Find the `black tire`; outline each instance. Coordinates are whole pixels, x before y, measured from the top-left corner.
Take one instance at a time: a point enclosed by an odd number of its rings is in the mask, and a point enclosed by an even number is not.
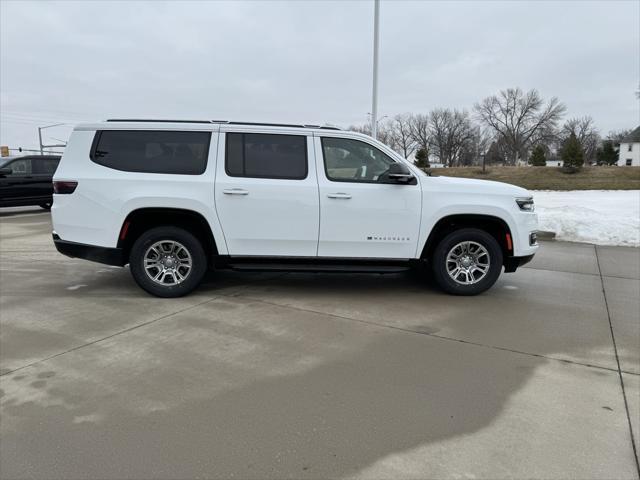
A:
[[[476,295],[489,289],[497,280],[501,272],[503,264],[503,254],[500,246],[494,237],[485,231],[473,228],[464,228],[452,232],[443,238],[435,249],[431,259],[431,266],[435,281],[445,292],[456,295]],[[454,280],[447,270],[447,257],[449,253],[455,246],[467,241],[479,244],[489,253],[489,267],[485,275],[481,277],[479,273],[477,275],[478,279],[476,283],[466,284]],[[460,280],[469,279],[463,273]],[[486,262],[486,258],[482,259]]]
[[[52,206],[52,204],[51,202],[47,202],[39,205],[42,209],[46,210],[50,210]]]
[[[138,285],[147,292],[158,297],[171,298],[183,296],[195,290],[201,282],[208,268],[207,257],[200,241],[189,232],[180,228],[169,226],[161,226],[149,230],[142,234],[134,243],[131,249],[129,260],[131,274]],[[180,283],[170,284],[161,284],[153,280],[145,269],[144,264],[145,256],[150,247],[161,241],[165,242],[177,242],[186,250],[191,258],[191,269],[185,274],[185,278]],[[169,281],[176,279],[175,275]],[[151,271],[154,273],[160,269]]]

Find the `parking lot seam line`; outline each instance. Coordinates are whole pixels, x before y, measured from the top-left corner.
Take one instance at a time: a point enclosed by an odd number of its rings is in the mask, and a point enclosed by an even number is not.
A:
[[[119,331],[104,337],[70,348],[66,350],[38,360],[3,373],[0,376],[9,375],[16,372],[33,366],[83,348],[94,345],[122,334],[127,333],[142,327],[198,307],[220,298],[219,294],[214,296],[206,300],[165,315]]]
[[[594,246],[598,268],[600,273],[602,292],[604,299],[610,331],[615,357],[617,365],[617,369],[627,418],[633,451],[635,459],[638,476],[640,476],[640,466],[633,427],[629,412],[629,407],[624,382],[618,352],[610,311],[607,298],[604,280],[602,276],[601,271],[597,246]]]
[[[530,270],[537,270],[545,272],[563,273],[567,273],[581,275],[595,276],[598,277],[599,275],[598,273],[594,273],[580,272],[564,270],[556,270],[548,268],[544,268],[526,265],[519,268],[523,269]]]
[[[28,364],[0,374],[0,377],[14,373],[18,371],[52,359],[83,348],[96,344],[114,337],[148,325],[175,315],[192,309],[208,303],[217,299],[223,296],[233,296],[215,293],[211,298],[204,301],[177,311],[123,330],[114,333],[96,340],[77,346],[42,359],[37,360]],[[287,275],[287,273],[282,273],[267,277],[266,279],[258,279],[244,283],[241,287],[228,287],[231,288],[243,288],[253,284]],[[238,292],[233,295],[240,295],[241,292]]]
[[[567,273],[571,274],[593,276],[598,277],[611,278],[631,280],[638,280],[638,278],[625,276],[613,275],[603,275],[596,273],[577,272],[573,271],[560,270],[556,270],[540,268],[535,267],[523,266],[522,269],[533,270],[537,270],[546,272],[563,273]]]
[[[284,304],[280,304],[253,297],[246,295],[237,294],[231,295],[219,294],[222,296],[243,298],[282,308],[287,308],[295,310],[329,316],[336,318],[378,327],[401,331],[407,333],[416,334],[448,341],[452,341],[470,345],[512,353],[540,358],[591,368],[608,371],[614,373],[618,373],[617,368],[606,367],[599,365],[585,363],[572,360],[523,351],[497,346],[479,343],[431,333],[427,333],[401,327],[344,316],[336,314],[303,308]]]

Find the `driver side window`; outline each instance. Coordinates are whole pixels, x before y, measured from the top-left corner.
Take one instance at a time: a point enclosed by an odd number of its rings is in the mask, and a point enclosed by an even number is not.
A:
[[[376,148],[364,142],[352,139],[328,137],[321,138],[326,176],[330,181],[376,183],[381,175],[386,172],[391,164],[395,163],[393,159]]]

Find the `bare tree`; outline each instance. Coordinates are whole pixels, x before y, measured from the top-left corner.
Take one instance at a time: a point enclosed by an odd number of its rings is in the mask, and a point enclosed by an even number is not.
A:
[[[408,114],[400,114],[393,117],[393,119],[388,124],[384,124],[390,129],[390,134],[392,138],[392,147],[405,158],[407,158],[416,150],[416,144],[411,133],[411,116]]]
[[[399,152],[399,150],[393,130],[390,124],[386,122],[380,121],[378,125],[377,139],[381,142],[393,149]],[[348,130],[353,131],[367,135],[371,137],[371,125],[367,123],[363,125],[352,125],[348,127]]]
[[[500,165],[504,164],[505,160],[505,149],[501,138],[498,140],[493,140],[490,144],[486,152],[485,156],[485,160],[487,165]]]
[[[584,153],[585,161],[588,165],[595,161],[598,147],[600,140],[600,136],[594,125],[593,119],[589,116],[579,118],[572,118],[566,121],[561,130],[560,137],[563,144],[573,133],[575,135]]]
[[[465,166],[482,164],[482,156],[487,154],[492,138],[489,131],[478,126],[472,126],[471,133],[468,141],[464,145],[459,160],[459,164]]]
[[[378,126],[377,139],[394,150],[399,152],[401,151],[401,147],[395,134],[394,129],[390,121],[379,121]]]
[[[369,124],[365,124],[363,125],[352,125],[347,128],[347,130],[352,131],[359,133],[361,133],[367,135],[371,135],[371,125]]]
[[[409,122],[410,134],[413,140],[416,144],[417,148],[425,150],[428,156],[430,154],[431,140],[431,136],[429,120],[429,115],[425,114],[410,115]]]
[[[615,149],[618,150],[621,142],[626,137],[632,132],[632,129],[624,129],[611,131],[608,134],[606,138],[612,142]]]
[[[555,97],[551,98],[546,104],[538,91],[534,89],[525,93],[520,88],[501,90],[498,95],[492,95],[475,105],[475,110],[480,120],[495,131],[507,149],[508,162],[515,165],[520,158],[526,156],[529,149],[534,142],[539,142],[541,137],[550,135],[555,131],[557,123],[566,110],[565,106]]]
[[[429,114],[429,118],[431,145],[434,153],[444,165],[453,166],[459,164],[462,151],[473,136],[473,130],[468,112],[448,109],[436,109]]]

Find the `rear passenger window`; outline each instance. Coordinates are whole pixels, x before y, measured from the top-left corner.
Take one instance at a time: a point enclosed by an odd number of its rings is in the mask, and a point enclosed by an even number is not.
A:
[[[49,175],[53,175],[55,172],[59,163],[59,159],[33,159],[33,174]]]
[[[235,177],[270,178],[279,179],[303,179],[307,177],[307,155],[306,136],[300,135],[266,134],[248,133],[226,133],[226,151],[225,168],[227,175]]]
[[[105,130],[97,132],[91,154],[91,158],[94,162],[107,167],[123,171],[153,173],[197,175],[204,173],[206,168],[211,132],[175,131],[141,131]]]

